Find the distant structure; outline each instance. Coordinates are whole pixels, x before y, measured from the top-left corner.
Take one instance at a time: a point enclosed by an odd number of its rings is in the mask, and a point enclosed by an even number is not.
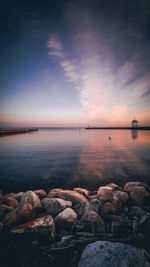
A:
[[[139,125],[138,126],[138,121],[135,119],[133,119],[131,125],[131,127],[137,128]]]

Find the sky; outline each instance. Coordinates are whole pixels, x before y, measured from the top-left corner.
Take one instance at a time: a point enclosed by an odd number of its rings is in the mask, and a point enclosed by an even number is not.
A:
[[[53,127],[66,126],[126,126],[131,124],[131,120],[135,117],[141,125],[150,125],[150,0],[54,0],[25,0],[14,1],[6,0],[1,4],[0,15],[0,34],[1,38],[0,49],[0,127],[47,126]]]

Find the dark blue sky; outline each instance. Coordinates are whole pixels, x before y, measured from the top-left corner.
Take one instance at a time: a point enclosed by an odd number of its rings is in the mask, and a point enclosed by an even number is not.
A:
[[[0,112],[1,126],[21,126],[25,125],[34,126],[71,126],[91,124],[112,125],[129,124],[134,115],[142,124],[150,124],[150,118],[150,29],[150,0],[144,0],[115,0],[106,1],[102,0],[47,1],[6,1],[1,5],[0,16],[0,32],[1,36],[0,53],[0,67],[1,71],[0,80]]]

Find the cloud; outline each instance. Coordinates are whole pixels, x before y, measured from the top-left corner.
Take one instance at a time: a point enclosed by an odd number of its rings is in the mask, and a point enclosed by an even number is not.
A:
[[[146,106],[145,95],[149,97],[150,73],[149,68],[150,62],[147,56],[149,52],[148,45],[141,42],[142,37],[138,24],[134,31],[128,22],[118,24],[115,18],[111,18],[103,16],[97,17],[96,11],[80,9],[77,4],[71,4],[69,8],[65,10],[66,23],[71,24],[73,29],[71,43],[66,46],[60,41],[58,36],[51,36],[47,46],[50,50],[48,54],[55,57],[58,61],[68,81],[79,91],[80,99],[90,123],[105,124],[120,124],[129,123],[133,116],[143,114],[143,121],[145,112],[149,112],[149,105]]]

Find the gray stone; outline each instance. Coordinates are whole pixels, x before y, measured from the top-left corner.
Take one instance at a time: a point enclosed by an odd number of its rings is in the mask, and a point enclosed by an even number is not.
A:
[[[5,205],[0,204],[0,217],[2,217],[13,210],[13,208]]]
[[[128,193],[121,191],[118,190],[113,192],[113,197],[115,197],[119,199],[122,203],[127,203],[129,199],[129,197]]]
[[[86,212],[85,212],[82,217],[81,220],[84,221],[95,222],[104,223],[103,219],[95,212],[91,210],[90,210]]]
[[[19,193],[13,195],[12,198],[16,199],[19,203],[21,199],[21,197],[25,194],[23,192],[19,192]]]
[[[97,199],[93,199],[89,202],[90,201],[86,202],[82,203],[83,204],[79,204],[75,206],[74,205],[74,209],[77,214],[80,219],[84,213],[88,211],[92,210],[98,213],[100,212],[100,209],[102,205],[101,201]]]
[[[147,184],[143,182],[130,182],[126,183],[124,187],[124,191],[130,192],[134,190],[135,187],[141,186],[145,188],[149,193],[150,191],[150,186]]]
[[[62,222],[60,221],[72,222],[77,219],[77,215],[74,210],[70,208],[66,208],[65,210],[58,214],[56,218],[55,219],[56,222],[60,222],[58,221]]]
[[[144,249],[139,249],[129,245],[127,245],[120,243],[113,243],[106,241],[98,241],[93,243],[86,246],[81,256],[81,259],[78,265],[78,267],[113,267],[129,267],[133,266],[140,267],[149,267],[150,265],[150,264],[147,260],[147,255],[150,259],[150,257]]]
[[[131,191],[129,197],[130,195],[130,203],[134,205],[141,206],[149,205],[150,203],[150,193],[148,193],[146,189],[144,187],[138,186],[140,187],[137,187],[133,190],[135,191]]]
[[[71,207],[72,205],[73,204],[69,201],[66,201],[62,199],[58,198],[44,198],[42,201],[42,203],[47,213],[52,215],[54,217],[60,213],[62,211],[68,207]]]

